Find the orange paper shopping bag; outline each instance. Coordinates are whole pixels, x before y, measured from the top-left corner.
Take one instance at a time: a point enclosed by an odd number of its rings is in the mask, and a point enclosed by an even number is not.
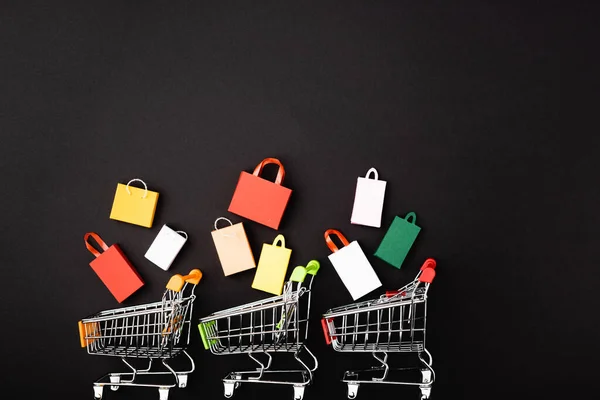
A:
[[[240,176],[233,197],[229,206],[228,211],[274,229],[278,229],[284,212],[291,194],[292,190],[282,186],[283,179],[285,174],[284,168],[280,161],[274,158],[266,158],[257,166],[252,174],[243,171]],[[268,164],[275,164],[279,167],[275,182],[269,181],[260,177],[263,167]]]
[[[96,233],[90,232],[85,234],[84,239],[86,247],[96,258],[90,264],[91,267],[119,303],[120,303],[144,285],[143,280],[120,249],[118,245],[114,244],[109,247]],[[104,251],[99,253],[89,242],[90,235]]]

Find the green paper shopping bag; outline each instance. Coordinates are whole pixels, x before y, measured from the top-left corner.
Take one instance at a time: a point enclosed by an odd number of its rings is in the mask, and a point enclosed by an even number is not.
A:
[[[399,269],[401,266],[418,235],[421,229],[416,223],[416,214],[410,211],[405,218],[395,217],[374,255],[386,262]]]

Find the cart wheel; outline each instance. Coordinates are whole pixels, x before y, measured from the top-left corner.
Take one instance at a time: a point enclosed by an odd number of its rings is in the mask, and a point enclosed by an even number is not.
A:
[[[422,371],[421,369],[422,379],[422,383],[426,384],[431,382],[431,371],[427,369],[423,369]]]
[[[224,382],[224,395],[226,398],[230,398],[233,396],[234,392],[234,391],[239,385],[239,383],[228,382]]]
[[[354,399],[356,398],[359,386],[359,384],[353,383],[348,383],[348,398],[350,399]]]
[[[158,389],[159,393],[159,400],[168,400],[169,390],[169,388],[167,387],[162,387]]]
[[[102,399],[103,391],[103,386],[96,385],[95,384],[93,388],[94,392],[94,399],[98,400]]]
[[[110,376],[110,379],[111,383],[120,383],[120,376],[116,375],[118,376]],[[118,385],[111,385],[110,388],[112,391],[116,391],[118,390],[120,386]]]
[[[428,400],[430,396],[431,392],[431,387],[421,387],[421,400]]]
[[[177,376],[179,384],[178,385],[179,388],[185,388],[187,385],[187,381],[188,375],[186,374],[181,374]]]
[[[294,400],[302,400],[303,398],[305,386],[294,386]]]

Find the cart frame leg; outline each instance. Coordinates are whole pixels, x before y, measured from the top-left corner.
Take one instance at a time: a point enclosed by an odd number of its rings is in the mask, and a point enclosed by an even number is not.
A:
[[[94,398],[97,399],[102,399],[103,391],[103,385],[99,385],[95,383],[93,387],[94,393]]]
[[[159,393],[159,400],[168,400],[169,390],[171,388],[167,387],[161,387],[158,389]]]

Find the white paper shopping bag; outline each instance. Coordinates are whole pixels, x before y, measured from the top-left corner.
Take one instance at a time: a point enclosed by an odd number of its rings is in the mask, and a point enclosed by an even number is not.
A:
[[[186,233],[182,231],[176,231],[172,229],[165,224],[161,229],[146,253],[145,258],[164,270],[168,270],[177,255],[187,240],[188,237]]]
[[[384,199],[385,191],[387,182],[378,179],[378,171],[374,168],[370,168],[365,177],[358,177],[357,182],[353,207],[351,218],[351,223],[354,224],[381,228],[381,223]],[[373,173],[373,179],[368,178]]]
[[[332,252],[328,257],[334,268],[354,300],[358,299],[378,288],[383,286],[374,270],[357,241],[349,242],[338,230],[330,229],[324,233],[325,240],[327,245]],[[336,235],[344,245],[342,248],[338,248],[332,240],[330,235]]]

